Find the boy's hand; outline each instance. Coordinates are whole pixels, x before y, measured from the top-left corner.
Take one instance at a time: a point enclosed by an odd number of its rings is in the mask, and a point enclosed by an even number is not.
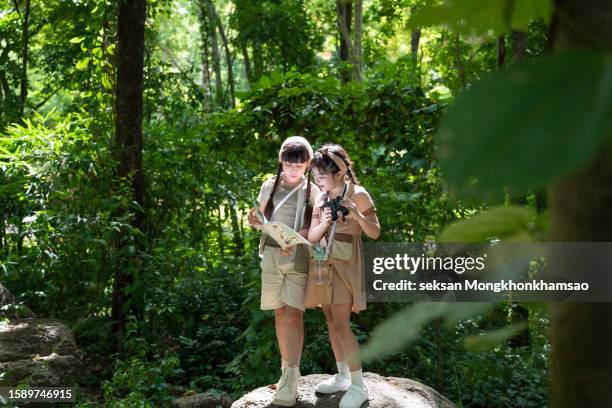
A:
[[[262,223],[257,216],[256,213],[257,210],[255,208],[251,208],[248,214],[248,222],[250,226],[254,228],[260,230],[263,224]]]

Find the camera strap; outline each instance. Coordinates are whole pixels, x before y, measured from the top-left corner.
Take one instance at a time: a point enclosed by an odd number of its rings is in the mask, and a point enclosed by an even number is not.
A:
[[[332,226],[330,232],[326,237],[327,242],[325,256],[324,260],[326,261],[331,253],[331,251],[334,241],[336,230],[338,220],[335,221],[333,221]],[[344,200],[346,192],[347,192],[348,182],[346,182],[344,186],[343,190],[341,194],[341,199]],[[328,191],[327,198],[329,201],[329,193]]]
[[[270,221],[271,220],[274,214],[299,188],[303,186],[303,182],[304,180],[302,179],[299,184],[288,193],[275,207],[270,217]]]

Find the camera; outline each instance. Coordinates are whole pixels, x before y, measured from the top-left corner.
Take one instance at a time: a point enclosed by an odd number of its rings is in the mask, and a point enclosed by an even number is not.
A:
[[[342,220],[345,221],[345,217],[349,214],[349,210],[345,207],[340,204],[341,200],[341,197],[336,197],[335,199],[327,201],[323,204],[322,208],[330,207],[332,220],[334,222],[338,220],[338,212],[342,213]]]

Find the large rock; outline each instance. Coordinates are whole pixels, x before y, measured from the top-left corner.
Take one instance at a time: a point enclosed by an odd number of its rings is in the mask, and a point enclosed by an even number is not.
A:
[[[73,334],[67,326],[57,320],[38,318],[15,319],[8,322],[0,322],[0,382],[0,386],[11,386],[15,385],[23,380],[27,380],[31,386],[68,386],[76,384],[79,377],[82,373],[83,367]]]
[[[216,408],[221,407],[226,408],[230,408],[233,401],[228,395],[218,392],[212,392],[208,392],[181,397],[174,401],[173,408]]]
[[[0,306],[7,304],[15,303],[16,299],[14,295],[5,287],[0,283]]]
[[[379,408],[454,408],[453,404],[445,397],[430,387],[409,379],[394,377],[383,377],[377,374],[366,372],[363,377],[368,388],[369,396],[369,401],[363,404],[362,407]],[[301,377],[299,384],[299,396],[296,408],[316,407],[325,408],[337,408],[338,404],[343,392],[328,395],[315,393],[313,388],[317,383],[331,377],[328,375],[314,374]],[[233,404],[231,408],[254,408],[273,407],[272,402],[275,391],[275,385],[261,387],[245,395]]]
[[[18,302],[16,297],[5,287],[0,283],[0,319],[7,318],[11,319],[16,318],[32,317],[34,315],[29,308],[23,304]]]

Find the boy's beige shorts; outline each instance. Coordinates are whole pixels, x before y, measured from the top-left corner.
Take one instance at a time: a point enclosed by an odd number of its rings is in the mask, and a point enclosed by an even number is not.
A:
[[[276,309],[285,305],[288,305],[301,310],[305,310],[304,303],[304,298],[307,280],[308,268],[308,259],[302,251],[295,248],[290,255],[282,255],[279,248],[266,245],[260,265],[262,273],[261,309],[266,310]],[[296,253],[298,258],[296,263]]]

